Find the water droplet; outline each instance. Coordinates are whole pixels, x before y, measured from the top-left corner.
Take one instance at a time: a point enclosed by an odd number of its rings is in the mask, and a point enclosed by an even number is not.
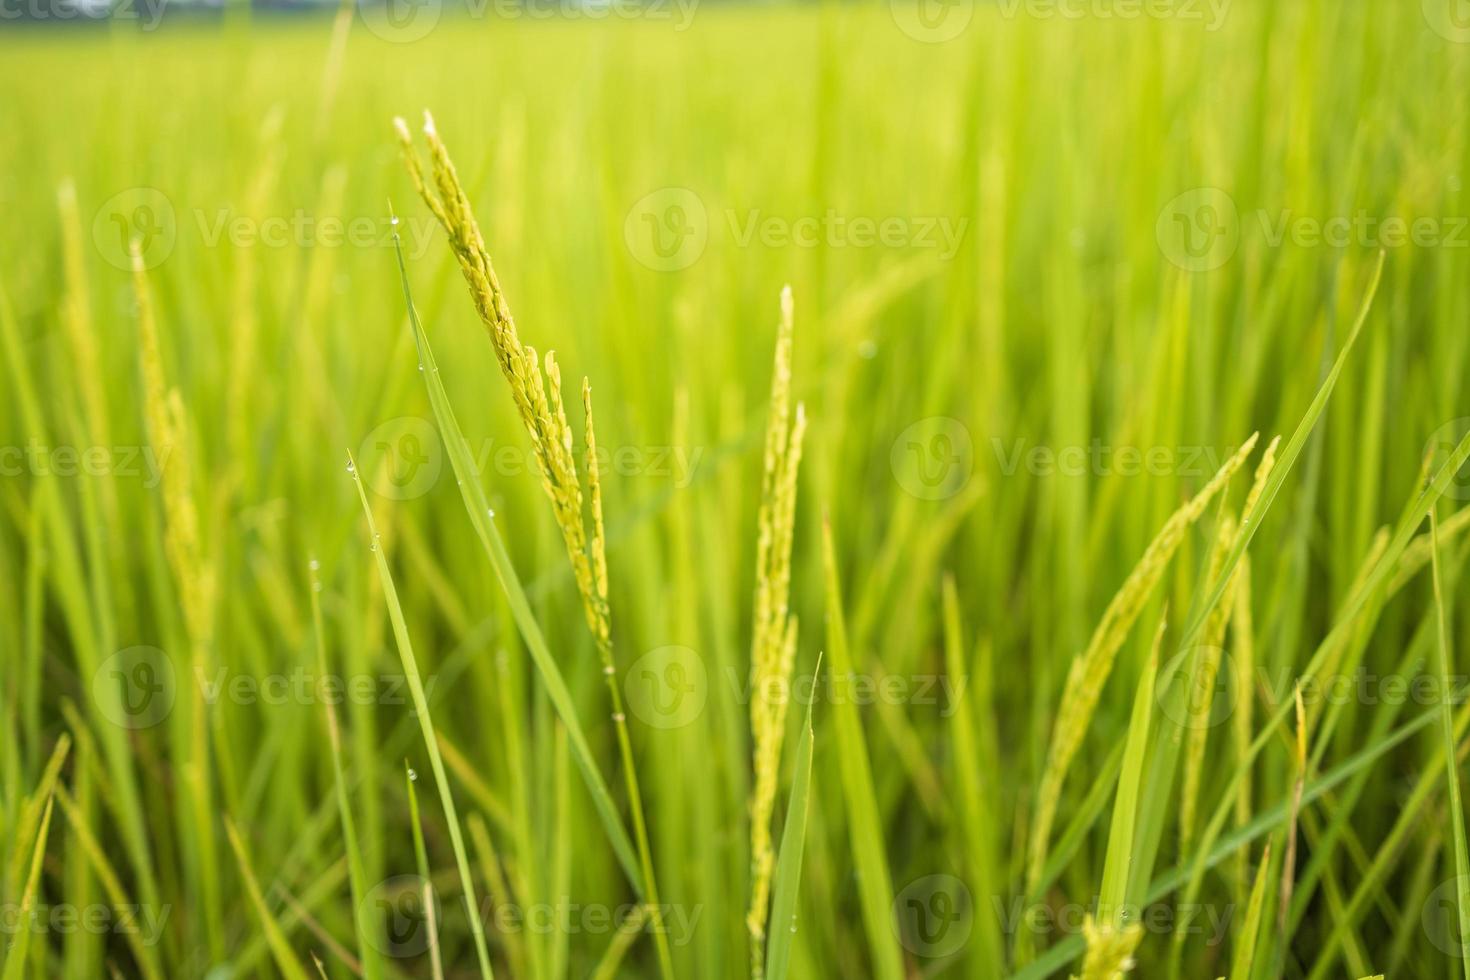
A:
[[[487,508],[487,513],[490,519],[494,519],[496,515],[493,508]]]
[[[416,771],[410,767],[408,770],[408,780],[416,782],[418,778]]]
[[[349,474],[355,474],[356,470],[354,462],[349,458],[347,464],[346,469]]]
[[[396,214],[391,216],[390,221],[390,225],[397,226],[399,223],[399,219]]]
[[[320,564],[317,559],[314,558],[309,561],[309,568],[314,571],[319,570]]]
[[[603,669],[603,673],[608,676],[613,676],[615,673],[615,667],[611,665],[606,665]]]
[[[616,723],[622,724],[625,720],[625,715],[621,712],[617,712],[612,715],[612,720]]]

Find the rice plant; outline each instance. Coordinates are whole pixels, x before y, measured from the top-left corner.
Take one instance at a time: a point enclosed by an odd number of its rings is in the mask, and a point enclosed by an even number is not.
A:
[[[1470,40],[1452,3],[894,3],[346,4],[100,5],[37,1],[0,10],[0,200],[11,234],[0,237],[0,973],[5,978],[700,978],[1470,978],[1470,855],[1464,819],[1466,562],[1470,555],[1470,248],[1466,212]]]

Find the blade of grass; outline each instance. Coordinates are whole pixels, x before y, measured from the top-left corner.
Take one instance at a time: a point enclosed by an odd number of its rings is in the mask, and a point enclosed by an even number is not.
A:
[[[881,819],[875,797],[870,763],[856,706],[849,698],[838,698],[833,706],[839,772],[847,811],[851,851],[858,878],[859,894],[870,954],[872,975],[880,980],[900,980],[903,976],[902,958],[898,948],[892,914],[893,893],[883,840]],[[830,518],[823,521],[823,556],[825,573],[828,646],[834,678],[849,679],[854,667],[847,645],[846,630]]]
[[[1284,949],[1289,944],[1291,935],[1288,925],[1288,917],[1295,880],[1295,870],[1298,841],[1298,822],[1301,810],[1303,792],[1308,768],[1307,749],[1308,740],[1306,713],[1299,685],[1293,691],[1297,728],[1292,757],[1294,772],[1294,779],[1292,784],[1290,814],[1287,823],[1285,851],[1283,857],[1278,905],[1278,925],[1280,945]]]
[[[24,976],[32,930],[28,925],[40,877],[53,807],[53,794],[48,792],[33,847],[29,870],[17,913],[17,920],[21,925],[18,931],[18,937],[10,948],[0,980],[20,980]]]
[[[223,819],[228,841],[236,857],[241,876],[251,902],[260,920],[262,928],[278,968],[287,980],[308,980],[308,975],[266,904],[257,879],[251,867],[244,845],[232,820],[228,816]]]
[[[1229,976],[1231,980],[1251,980],[1257,942],[1265,904],[1266,883],[1271,862],[1271,841],[1268,837],[1250,894],[1245,921],[1235,941]]]
[[[1109,831],[1095,920],[1090,915],[1083,929],[1087,944],[1081,980],[1115,980],[1128,971],[1136,948],[1143,937],[1142,923],[1129,920],[1129,900],[1128,887],[1136,822],[1154,704],[1154,692],[1160,649],[1166,628],[1167,610],[1162,612],[1142,675],[1136,689]]]
[[[14,837],[11,853],[6,861],[6,898],[14,896],[21,886],[21,869],[26,866],[24,859],[27,847],[33,839],[45,806],[50,799],[71,746],[71,737],[63,733],[52,752],[34,793],[24,800],[12,832]]]
[[[409,804],[410,820],[417,873],[423,885],[423,900],[426,918],[426,927],[431,965],[431,977],[435,980],[443,980],[444,975],[438,934],[437,911],[434,899],[431,874],[423,833],[415,787],[417,775],[405,760],[405,786]]]
[[[954,779],[959,791],[959,802],[966,845],[965,850],[972,884],[978,894],[986,896],[1000,894],[993,877],[995,864],[993,812],[980,782],[984,770],[976,740],[972,698],[961,697],[956,700],[951,720],[954,749]],[[955,685],[965,682],[967,672],[963,659],[963,633],[958,596],[953,577],[946,574],[942,584],[945,636],[946,671]],[[999,970],[1003,964],[1003,946],[994,916],[982,915],[976,953],[983,971]],[[988,693],[988,679],[981,679]],[[989,799],[994,800],[995,794],[992,786]],[[974,685],[967,687],[973,694]]]
[[[488,980],[493,976],[477,899],[456,807],[437,741],[427,699],[398,595],[357,466],[349,453],[349,469],[364,512],[374,557],[398,650],[440,798],[464,895],[465,908],[474,942],[481,975]]]
[[[369,941],[376,935],[376,922],[368,915],[365,903],[366,877],[355,821],[344,775],[340,728],[335,704],[332,698],[322,698],[327,724],[333,769],[334,784],[342,830],[343,844],[347,857],[359,961],[362,965],[364,980],[379,980],[384,973],[377,943]],[[314,557],[308,563],[312,620],[317,649],[318,668],[323,678],[329,677],[324,630],[319,596],[321,591],[319,562]]]
[[[1112,919],[1111,928],[1122,928],[1130,924],[1123,920],[1129,897],[1128,885],[1132,856],[1134,832],[1148,746],[1147,742],[1154,707],[1153,696],[1159,653],[1166,627],[1166,614],[1160,618],[1150,654],[1136,690],[1115,801],[1099,894],[1099,915],[1105,920]]]
[[[770,980],[785,980],[788,971],[793,938],[797,930],[796,912],[807,821],[809,788],[814,749],[814,734],[812,724],[812,707],[815,699],[808,701],[805,721],[796,746],[795,764],[790,795],[777,863],[770,919],[772,927],[767,946],[766,977]],[[813,675],[813,691],[821,668],[820,654]]]
[[[477,812],[470,812],[466,821],[471,840],[475,847],[491,899],[496,907],[510,906],[514,900],[484,820]],[[520,930],[504,930],[501,935],[511,967],[511,975],[515,977],[535,977],[534,973],[527,971],[525,947]]]
[[[1434,601],[1436,608],[1438,665],[1442,681],[1439,712],[1446,768],[1447,790],[1447,804],[1451,812],[1456,879],[1455,893],[1459,926],[1460,958],[1465,977],[1470,980],[1470,850],[1467,846],[1466,830],[1457,763],[1457,746],[1452,707],[1452,658],[1440,567],[1438,522],[1435,507],[1429,510],[1431,537],[1431,560]]]
[[[647,914],[646,910],[641,906],[636,908],[616,933],[591,976],[593,980],[616,980],[626,953],[641,933]]]

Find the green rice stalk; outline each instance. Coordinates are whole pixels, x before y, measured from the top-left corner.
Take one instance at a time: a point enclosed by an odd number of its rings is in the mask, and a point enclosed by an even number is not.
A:
[[[1439,700],[1447,785],[1447,803],[1451,814],[1456,873],[1455,889],[1461,964],[1466,978],[1470,980],[1470,849],[1468,845],[1458,768],[1458,742],[1454,729],[1452,699],[1453,662],[1440,565],[1438,524],[1435,507],[1429,510],[1431,540],[1432,576],[1436,614],[1436,646],[1442,687]]]
[[[981,697],[980,713],[988,715],[993,706],[990,701],[990,678],[986,676],[964,686],[968,696],[957,698],[951,718],[954,745],[953,780],[959,791],[959,809],[966,847],[965,856],[971,882],[978,895],[1001,895],[995,879],[998,856],[995,846],[995,807],[993,801],[999,787],[994,779],[985,780],[990,786],[982,788],[982,780],[986,772],[976,734],[975,700]],[[970,680],[964,660],[964,644],[958,593],[952,575],[946,574],[942,584],[945,666],[957,689],[962,680]],[[983,970],[998,970],[1003,966],[1004,948],[993,915],[977,916],[978,928],[976,959]]]
[[[805,428],[804,407],[797,403],[793,419],[790,405],[794,307],[789,285],[781,293],[781,318],[777,338],[765,443],[761,504],[759,509],[751,665],[750,706],[754,777],[749,804],[751,827],[751,899],[746,921],[751,943],[752,976],[759,980],[764,970],[766,929],[774,855],[770,826],[782,753],[788,699],[780,694],[789,689],[798,628],[796,616],[789,614],[789,589],[798,474]]]
[[[1167,623],[1167,609],[1161,615],[1148,658],[1135,694],[1105,855],[1102,879],[1099,891],[1097,928],[1105,939],[1104,946],[1113,950],[1118,934],[1140,924],[1127,921],[1128,900],[1128,873],[1132,860],[1135,823],[1143,777],[1152,714],[1155,709],[1153,696],[1161,646]]]
[[[493,975],[476,893],[453,795],[442,760],[427,699],[403,612],[361,478],[355,463],[349,453],[349,468],[365,515],[376,565],[405,676],[444,812],[463,892],[466,911],[482,978],[491,980]]]
[[[466,819],[467,828],[479,859],[482,875],[486,882],[491,901],[497,907],[512,905],[514,898],[484,820],[478,812],[471,812]],[[513,977],[529,977],[535,975],[527,970],[525,945],[520,930],[508,930],[501,933],[500,937],[506,951]]]
[[[1269,837],[1262,853],[1253,885],[1251,889],[1245,919],[1240,931],[1235,938],[1229,980],[1251,980],[1257,943],[1265,905],[1266,883],[1271,862],[1271,840]]]
[[[366,876],[356,825],[344,775],[340,727],[335,704],[332,698],[323,698],[333,768],[334,786],[348,867],[359,961],[362,965],[364,980],[379,980],[383,975],[383,965],[375,943],[369,940],[377,935],[378,925],[365,908]],[[323,678],[329,676],[320,598],[321,586],[318,561],[314,558],[309,561],[310,601],[319,672]]]
[[[837,698],[832,706],[838,767],[847,814],[850,850],[857,876],[859,899],[870,956],[870,975],[878,980],[903,980],[903,959],[898,947],[892,915],[894,897],[882,833],[882,824],[873,782],[873,775],[857,706],[851,698]],[[849,649],[832,529],[829,519],[823,521],[823,562],[825,575],[828,654],[832,660],[831,674],[838,680],[850,679],[855,668]]]
[[[409,804],[410,820],[416,869],[423,888],[422,899],[426,917],[425,928],[427,933],[430,958],[430,974],[433,980],[443,980],[444,976],[438,933],[437,912],[430,868],[425,844],[415,788],[417,775],[405,760],[405,787]]]
[[[648,914],[646,907],[639,906],[630,916],[614,935],[603,955],[591,975],[592,980],[615,980],[619,976],[623,960],[645,925]]]
[[[1254,627],[1252,616],[1252,592],[1251,563],[1248,555],[1243,557],[1239,565],[1231,626],[1233,642],[1232,675],[1231,681],[1234,699],[1231,720],[1232,754],[1238,766],[1245,759],[1251,742],[1255,701],[1255,660]],[[1245,824],[1250,818],[1252,810],[1252,788],[1250,778],[1245,778],[1239,783],[1235,795],[1235,820],[1237,827]],[[1243,848],[1239,851],[1236,875],[1243,902],[1248,880],[1249,849]]]
[[[286,980],[307,980],[308,975],[279,925],[266,904],[257,879],[252,869],[246,850],[233,821],[227,815],[224,819],[226,837],[235,855],[250,902],[257,914],[277,967]]]
[[[1295,880],[1295,869],[1298,838],[1298,825],[1308,768],[1307,745],[1308,741],[1306,713],[1299,684],[1293,690],[1297,727],[1292,757],[1294,774],[1290,798],[1290,809],[1287,824],[1286,843],[1281,872],[1280,895],[1278,906],[1278,918],[1279,940],[1284,949],[1290,942],[1288,917]]]
[[[1143,925],[1128,918],[1128,873],[1132,858],[1136,817],[1144,773],[1160,648],[1166,627],[1167,609],[1162,615],[1134,699],[1109,832],[1096,915],[1089,915],[1083,925],[1086,947],[1080,980],[1120,980],[1136,965],[1133,955],[1143,937]]]
[[[21,886],[21,870],[26,867],[25,852],[32,844],[47,801],[51,798],[72,743],[69,735],[62,733],[43,771],[36,790],[23,801],[12,831],[11,852],[5,864],[5,893],[7,900],[17,901]]]
[[[45,796],[45,803],[41,814],[39,830],[35,838],[26,883],[19,902],[16,921],[23,925],[18,930],[18,936],[9,947],[0,980],[20,980],[24,977],[32,929],[27,926],[34,905],[42,867],[53,807],[53,794],[49,792]]]
[[[814,748],[814,734],[812,723],[813,698],[808,704],[805,720],[796,748],[795,765],[776,871],[771,913],[774,932],[768,943],[765,975],[768,980],[786,980],[794,936],[797,931],[797,903],[807,825],[809,790]],[[820,654],[813,675],[813,690],[821,665]]]

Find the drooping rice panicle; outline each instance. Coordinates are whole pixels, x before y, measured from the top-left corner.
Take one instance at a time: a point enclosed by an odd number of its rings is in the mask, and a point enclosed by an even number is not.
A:
[[[1226,632],[1235,604],[1235,592],[1239,578],[1239,565],[1231,576],[1224,594],[1205,622],[1198,648],[1192,695],[1189,700],[1190,721],[1188,729],[1179,818],[1181,852],[1187,853],[1195,830],[1198,794],[1208,735],[1213,725],[1211,717],[1215,708],[1214,699]],[[1239,527],[1232,516],[1222,521],[1205,582],[1213,583],[1220,575],[1226,556],[1235,543]],[[1272,470],[1279,441],[1278,436],[1268,444],[1257,467],[1252,487],[1246,499],[1243,513],[1249,513],[1253,509]]]
[[[1249,455],[1258,438],[1254,433],[1224,464],[1197,495],[1175,512],[1164,524],[1105,611],[1086,649],[1071,664],[1054,725],[1051,744],[1038,791],[1036,809],[1031,825],[1026,878],[1028,896],[1033,894],[1045,864],[1050,834],[1065,777],[1087,731],[1117,653],[1138,615],[1143,609],[1187,531]]]
[[[408,171],[417,191],[445,230],[530,440],[544,490],[551,503],[578,588],[585,616],[600,658],[611,707],[647,903],[652,907],[654,939],[664,980],[672,980],[673,968],[666,931],[657,920],[660,905],[646,821],[613,649],[608,598],[605,537],[600,476],[597,469],[589,381],[583,377],[582,396],[588,447],[587,460],[591,532],[583,512],[584,494],[573,451],[574,441],[565,411],[560,370],[552,351],[545,356],[543,368],[535,348],[522,344],[471,205],[431,116],[426,110],[423,131],[429,150],[434,188],[427,184],[408,127],[401,118],[394,121]]]

